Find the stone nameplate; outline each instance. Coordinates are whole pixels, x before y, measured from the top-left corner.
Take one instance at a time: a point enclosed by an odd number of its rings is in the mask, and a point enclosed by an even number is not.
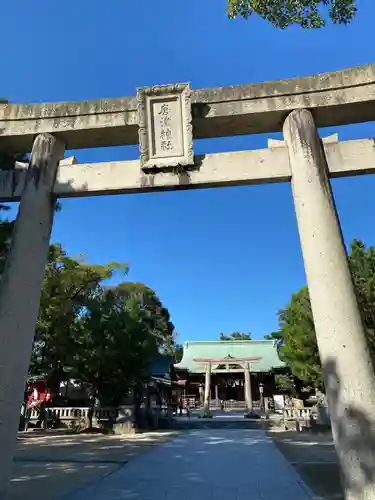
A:
[[[191,96],[190,85],[186,84],[179,84],[142,88],[137,90],[139,137],[140,160],[142,169],[169,168],[194,164],[191,105]]]

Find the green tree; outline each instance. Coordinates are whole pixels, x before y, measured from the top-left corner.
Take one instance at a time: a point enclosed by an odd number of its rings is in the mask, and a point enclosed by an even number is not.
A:
[[[242,340],[251,340],[251,335],[250,333],[234,332],[229,335],[226,335],[223,333],[220,334],[220,340],[223,341]]]
[[[57,391],[60,382],[68,377],[76,379],[89,389],[93,402],[96,397],[104,404],[118,404],[130,388],[136,388],[147,375],[151,363],[159,353],[169,351],[174,344],[174,329],[168,310],[164,307],[154,291],[141,283],[122,283],[113,287],[105,287],[102,283],[116,271],[126,271],[128,266],[114,262],[104,266],[88,265],[66,255],[62,247],[58,245],[52,245],[46,270],[30,371],[33,375],[40,374],[45,375],[53,392]]]
[[[158,354],[158,339],[149,328],[148,322],[144,320],[144,311],[140,306],[138,298],[135,294],[119,299],[112,289],[101,289],[90,302],[75,328],[75,349],[71,362],[72,374],[89,389],[92,396],[99,399],[102,404],[119,404],[130,388],[136,387],[148,374],[149,366]]]
[[[323,382],[321,364],[317,344],[308,290],[305,286],[300,291],[293,295],[290,302],[287,307],[279,312],[280,333],[281,337],[279,341],[280,345],[279,352],[281,358],[290,368],[294,376],[298,377],[304,384],[322,388]]]
[[[182,360],[183,356],[183,350],[184,352],[183,345],[176,343],[172,348],[171,357],[172,355],[173,363],[178,363]]]
[[[111,288],[111,290],[119,305],[123,305],[131,297],[138,302],[140,310],[143,312],[143,321],[147,324],[150,331],[156,338],[160,352],[166,354],[172,354],[175,343],[176,334],[174,326],[171,320],[169,311],[162,303],[154,290],[142,283],[125,282]]]
[[[354,19],[357,9],[357,4],[356,0],[227,0],[228,4],[227,11],[230,18],[242,17],[247,20],[251,15],[255,14],[266,20],[276,27],[284,29],[294,24],[300,26],[305,29],[316,28],[320,28],[326,26],[327,18],[331,20],[334,24],[348,24]]]
[[[78,320],[99,292],[102,281],[112,276],[115,271],[126,271],[128,266],[116,262],[101,266],[95,265],[89,265],[67,256],[63,248],[59,245],[51,245],[45,273],[40,305],[40,309],[34,341],[30,369],[32,375],[42,375],[46,376],[51,389],[56,392],[60,382],[66,377],[66,367],[70,366],[72,357],[75,351],[74,336]]]
[[[281,347],[283,344],[283,340],[282,333],[279,331],[274,331],[276,332],[271,332],[271,333],[264,336],[265,341],[266,340],[270,340],[274,341],[276,345]]]
[[[306,286],[292,296],[290,303],[283,309],[279,313],[280,332],[275,334],[280,347],[280,357],[290,368],[294,376],[301,380],[306,385],[310,385],[319,389],[323,389],[323,378],[309,296]],[[375,359],[375,247],[366,248],[360,240],[355,240],[350,244],[349,262],[368,341],[373,360]]]
[[[375,361],[375,249],[372,245],[366,249],[364,243],[359,240],[354,240],[351,244],[351,249],[349,261],[363,320],[366,331],[368,342],[371,352],[373,361]]]
[[[276,385],[280,391],[284,393],[284,392],[290,395],[295,396],[297,395],[296,384],[295,379],[292,374],[288,373],[284,374],[279,374],[275,375],[275,381]]]

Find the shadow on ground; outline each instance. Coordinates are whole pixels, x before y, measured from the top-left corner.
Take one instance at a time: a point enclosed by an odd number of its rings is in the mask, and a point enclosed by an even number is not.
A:
[[[71,492],[118,470],[136,456],[169,439],[174,433],[163,432],[144,434],[133,436],[73,435],[53,434],[41,435],[33,432],[23,436],[19,436],[17,440],[17,452],[14,460],[8,500],[22,500],[26,497],[30,500],[55,500],[60,499]]]
[[[141,460],[135,460],[110,477],[72,496],[69,500],[83,500],[96,495],[96,500],[136,499],[141,500],[181,499],[188,500],[208,499],[239,500],[251,499],[258,500],[305,500],[309,498],[305,485],[276,450],[272,442],[264,431],[251,429],[208,429],[202,428],[184,433],[160,447],[143,456]]]
[[[241,421],[228,421],[216,419],[194,419],[190,420],[177,420],[174,426],[175,429],[180,431],[206,429],[262,429],[263,425],[261,421],[255,421],[244,419]]]
[[[320,498],[327,500],[344,500],[343,490],[341,485],[337,455],[336,454],[331,433],[318,434],[306,433],[299,433],[292,431],[277,431],[269,433],[278,449],[299,474],[312,491]]]
[[[191,418],[185,417],[176,417],[174,424],[174,428],[179,430],[210,429],[263,429],[263,422],[259,419],[250,419],[244,418],[244,411],[226,411],[214,410],[211,412],[212,418],[199,418],[200,411],[192,411]]]
[[[270,434],[280,450],[316,494],[327,500],[339,500],[344,499],[344,490],[349,498],[372,498],[375,490],[375,421],[368,411],[368,404],[361,405],[361,392],[357,389],[358,403],[351,401],[343,386],[338,368],[337,361],[333,358],[329,358],[324,364],[325,383],[333,429],[339,448],[339,454],[335,452],[331,435],[325,435],[321,436],[296,433],[275,432]],[[370,392],[371,403],[375,405],[375,395]]]

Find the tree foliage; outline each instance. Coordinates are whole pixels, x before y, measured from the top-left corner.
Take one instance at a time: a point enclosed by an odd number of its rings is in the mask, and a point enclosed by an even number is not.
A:
[[[174,364],[180,363],[183,357],[183,353],[184,349],[183,350],[183,345],[176,343],[175,343],[172,348],[171,352],[171,356]]]
[[[292,373],[307,385],[311,385],[315,387],[323,387],[323,381],[321,365],[317,344],[309,296],[307,287],[305,287],[293,295],[290,302],[287,307],[279,312],[280,334],[281,338],[279,341],[281,358],[291,369]]]
[[[229,335],[226,335],[223,333],[220,334],[220,340],[223,341],[243,340],[251,340],[251,334],[249,333],[238,332],[234,332]]]
[[[75,347],[71,363],[74,375],[102,402],[109,404],[119,404],[130,388],[135,387],[147,376],[149,367],[151,363],[159,353],[159,338],[150,327],[149,319],[146,311],[140,307],[139,297],[134,294],[123,296],[118,294],[112,289],[103,289],[101,293],[97,294],[87,307],[85,313],[79,320],[75,332]]]
[[[143,320],[147,325],[149,330],[157,340],[157,344],[160,351],[165,354],[170,354],[173,349],[176,334],[173,323],[171,321],[169,312],[161,302],[155,291],[143,284],[144,283],[124,282],[110,289],[118,304],[122,305],[132,298],[137,304],[143,315]]]
[[[290,373],[287,373],[283,374],[279,374],[275,375],[275,382],[277,387],[282,393],[286,393],[293,396],[296,396],[297,394],[295,379]]]
[[[364,324],[366,330],[367,338],[373,361],[375,361],[375,249],[372,245],[366,249],[364,243],[359,240],[354,240],[351,245],[351,252],[349,260],[353,278]]]
[[[96,396],[103,400],[117,402],[125,395],[129,387],[133,387],[144,379],[153,360],[161,353],[172,353],[175,349],[175,330],[168,311],[154,291],[142,283],[125,282],[113,287],[106,286],[106,280],[119,272],[126,273],[128,268],[126,264],[114,262],[104,265],[91,265],[68,255],[61,245],[56,244],[50,246],[44,278],[39,311],[29,371],[32,377],[43,376],[53,393],[57,394],[61,381],[72,378],[82,383]],[[8,207],[0,207],[0,276],[9,251],[14,222],[1,216]]]
[[[60,382],[68,378],[72,378],[82,383],[89,391],[92,396],[108,404],[118,404],[127,393],[129,389],[137,386],[146,376],[152,362],[159,353],[168,352],[174,347],[174,329],[169,313],[153,290],[141,283],[124,282],[112,287],[105,286],[105,280],[111,277],[115,271],[127,272],[127,265],[115,262],[100,266],[86,264],[66,255],[64,249],[58,245],[52,245],[46,269],[30,370],[33,375],[44,375],[52,392],[57,393]]]
[[[290,368],[293,374],[305,384],[321,389],[323,388],[323,381],[322,368],[319,355],[310,302],[308,288],[306,286],[293,295],[289,304],[279,312],[280,331],[272,334],[279,346],[280,357]],[[360,240],[354,240],[350,246],[349,262],[368,341],[373,360],[375,361],[375,250],[372,246],[368,248]]]
[[[66,367],[71,367],[71,360],[76,348],[74,341],[75,330],[79,319],[100,291],[100,286],[102,281],[112,276],[115,271],[126,271],[128,266],[118,263],[112,263],[102,266],[88,265],[68,256],[63,248],[59,245],[51,245],[45,273],[41,297],[40,308],[34,342],[30,369],[34,375],[41,374],[46,376],[52,389],[56,389],[61,380],[65,378]]]
[[[327,18],[331,20],[334,24],[348,24],[354,19],[357,9],[356,4],[356,0],[228,0],[228,16],[231,18],[241,17],[247,20],[251,15],[255,14],[268,21],[274,26],[278,28],[284,29],[292,25],[298,25],[305,29],[318,28],[326,26]]]

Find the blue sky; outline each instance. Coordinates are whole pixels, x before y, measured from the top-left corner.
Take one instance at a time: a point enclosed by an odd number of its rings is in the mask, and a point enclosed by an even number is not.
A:
[[[150,0],[98,2],[85,0],[41,1],[2,0],[0,40],[2,49],[0,95],[16,103],[89,99],[134,95],[137,86],[190,81],[193,88],[240,84],[307,75],[373,62],[373,0],[361,0],[357,20],[349,27],[330,27],[324,30],[305,32],[298,28],[281,31],[258,19],[229,21],[225,15],[226,0],[154,1]],[[52,240],[61,242],[71,254],[84,253],[90,263],[101,263],[116,260],[130,264],[129,280],[144,282],[155,289],[170,311],[181,340],[209,340],[218,338],[220,332],[247,331],[260,338],[277,327],[277,310],[287,303],[291,294],[306,283],[290,187],[287,183],[261,186],[67,200],[63,201],[63,211],[56,216]],[[361,238],[368,244],[375,244],[374,216],[375,208],[375,176],[334,180],[333,186],[347,244],[354,237]],[[260,135],[195,142],[195,153],[203,153],[266,147],[267,136]],[[79,162],[137,158],[136,146],[75,152]],[[375,136],[374,125],[370,123],[321,131],[324,136],[337,131],[341,140]]]

